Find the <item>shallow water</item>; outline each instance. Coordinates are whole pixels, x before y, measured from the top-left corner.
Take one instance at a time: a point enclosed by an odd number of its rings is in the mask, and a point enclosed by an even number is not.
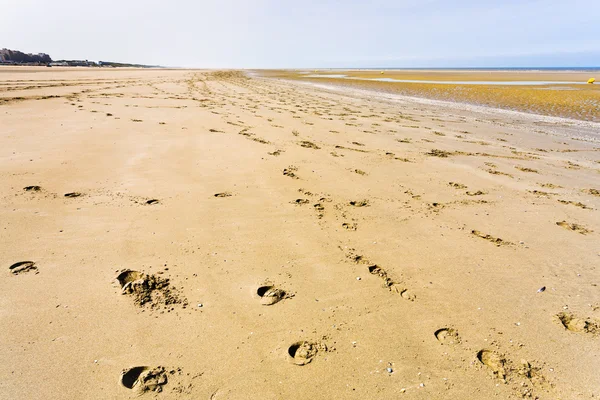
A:
[[[414,80],[406,79],[384,78],[363,78],[355,77],[339,74],[323,75],[325,74],[315,74],[311,75],[305,75],[305,77],[316,78],[339,78],[357,80],[377,81],[386,82],[418,83],[439,84],[450,84],[473,85],[513,85],[518,86],[541,85],[562,85],[583,84],[587,84],[587,82],[553,81],[449,81],[427,80]]]

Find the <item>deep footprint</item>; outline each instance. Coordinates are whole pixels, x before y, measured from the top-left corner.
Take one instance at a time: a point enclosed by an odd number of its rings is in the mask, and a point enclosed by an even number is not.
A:
[[[138,379],[143,372],[149,369],[149,367],[143,366],[137,366],[139,367],[134,367],[127,370],[123,370],[121,374],[121,384],[125,387],[132,390],[134,386],[138,383]]]
[[[12,274],[16,275],[33,271],[37,274],[39,272],[35,263],[36,262],[30,261],[21,261],[23,262],[18,262],[10,266],[9,269]]]
[[[369,273],[383,277],[387,276],[387,273],[377,265],[373,265],[368,267]]]
[[[125,295],[131,295],[134,299],[135,306],[143,307],[148,304],[151,308],[158,308],[163,306],[168,308],[175,304],[179,304],[183,303],[183,308],[187,307],[187,301],[178,294],[178,291],[171,286],[169,279],[162,278],[155,275],[149,275],[141,272],[130,270],[124,270],[115,278],[121,286],[121,293]]]
[[[460,344],[460,338],[458,334],[455,329],[449,328],[442,328],[437,330],[434,334],[436,338],[441,344],[451,345]]]
[[[76,192],[72,192],[64,194],[64,197],[70,198],[74,198],[82,196],[82,193]]]
[[[323,344],[312,343],[307,341],[301,341],[295,343],[289,347],[288,352],[291,362],[297,365],[304,365],[308,364],[312,361],[319,351],[326,351],[327,347]]]
[[[164,367],[158,367],[151,369],[145,366],[138,366],[122,371],[121,376],[121,384],[128,389],[135,389],[140,395],[148,391],[161,392],[163,386],[167,384],[168,381],[167,374]]]
[[[23,190],[28,191],[41,191],[41,187],[36,185],[34,186],[27,186],[23,188]]]
[[[506,361],[503,357],[496,352],[483,349],[485,350],[481,350],[477,353],[477,357],[480,362],[489,368],[490,368],[494,375],[504,381],[506,377],[506,371],[505,367]]]
[[[593,334],[592,335],[600,334],[600,322],[594,321],[590,319],[584,319],[575,317],[573,314],[569,313],[561,312],[556,316],[564,328],[572,332]]]
[[[140,272],[131,270],[123,270],[116,278],[117,279],[120,285],[122,290],[125,291],[127,286],[133,282],[138,280],[142,278],[144,274]]]
[[[261,305],[272,305],[277,303],[285,298],[286,298],[286,292],[273,286],[262,286],[257,289],[257,294],[260,298]]]

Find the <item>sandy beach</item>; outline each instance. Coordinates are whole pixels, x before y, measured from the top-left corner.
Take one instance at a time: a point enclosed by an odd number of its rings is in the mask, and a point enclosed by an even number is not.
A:
[[[600,397],[600,128],[594,118],[567,119],[426,100],[418,101],[394,92],[335,86],[335,82],[304,82],[253,73],[189,70],[2,67],[0,71],[0,252],[2,256],[0,291],[0,399],[212,399],[587,399]]]

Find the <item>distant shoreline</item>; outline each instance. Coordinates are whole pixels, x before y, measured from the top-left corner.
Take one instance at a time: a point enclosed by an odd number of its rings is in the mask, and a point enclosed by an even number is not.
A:
[[[324,71],[409,71],[444,71],[449,72],[454,71],[471,72],[469,71],[478,72],[547,72],[600,72],[600,66],[595,67],[445,67],[441,68],[431,67],[380,67],[358,68],[316,68],[317,70]],[[313,68],[294,68],[290,70],[313,70]]]
[[[21,51],[2,48],[0,51],[0,65],[21,66],[56,67],[124,67],[147,68],[161,68],[161,66],[155,65],[149,65],[130,63],[126,63],[110,61],[91,61],[87,59],[83,60],[71,59],[65,59],[55,60],[49,55],[45,53],[25,53]]]
[[[0,62],[0,66],[15,67],[74,67],[97,68],[163,68],[167,67],[133,64],[127,64],[107,62],[98,62],[100,63],[90,62],[85,63],[83,62],[70,62],[61,62],[39,63],[22,63]]]

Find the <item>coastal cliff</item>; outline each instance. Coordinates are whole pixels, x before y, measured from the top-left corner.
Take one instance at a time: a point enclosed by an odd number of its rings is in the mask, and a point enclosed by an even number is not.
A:
[[[21,64],[25,64],[34,63],[39,64],[41,63],[46,64],[52,62],[51,58],[48,54],[42,53],[34,54],[28,53],[24,53],[20,51],[3,48],[4,49],[0,49],[0,63]]]

